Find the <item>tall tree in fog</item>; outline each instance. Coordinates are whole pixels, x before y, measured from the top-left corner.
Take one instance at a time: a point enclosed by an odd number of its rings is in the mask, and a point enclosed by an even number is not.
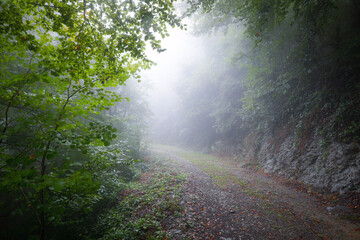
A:
[[[213,126],[219,134],[213,141],[225,148],[232,142],[234,146],[250,130],[265,134],[272,134],[274,130],[288,124],[295,126],[301,138],[321,122],[322,133],[331,138],[335,137],[342,141],[359,141],[360,129],[360,112],[352,107],[359,104],[360,100],[357,93],[360,87],[358,82],[359,72],[359,19],[360,5],[355,1],[302,1],[298,0],[288,1],[255,1],[251,0],[241,1],[223,1],[206,0],[202,1],[190,1],[189,13],[202,13],[196,25],[199,32],[212,32],[218,29],[218,35],[225,31],[224,39],[233,44],[222,45],[212,45],[208,52],[219,52],[218,61],[206,70],[211,73],[217,66],[226,65],[220,69],[237,68],[234,73],[225,71],[221,76],[214,76],[207,72],[203,77],[204,84],[212,84],[217,81],[217,93],[208,95],[210,109],[205,117],[212,116],[215,123]],[[241,26],[245,27],[245,37],[236,39],[233,32],[240,37],[242,33]],[[188,88],[196,88],[196,84],[192,85],[190,79]]]

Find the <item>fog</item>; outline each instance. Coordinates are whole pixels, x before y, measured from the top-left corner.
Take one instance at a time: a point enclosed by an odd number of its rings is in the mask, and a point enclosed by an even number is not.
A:
[[[360,1],[263,1],[188,0],[175,5],[176,1],[122,0],[122,1],[1,1],[2,22],[0,24],[0,239],[144,239],[202,236],[193,233],[214,233],[213,224],[179,230],[168,221],[170,218],[182,222],[190,220],[189,216],[177,214],[179,200],[189,198],[180,194],[199,190],[195,180],[190,188],[184,175],[170,167],[183,168],[175,162],[162,167],[161,160],[182,160],[189,176],[200,173],[200,186],[206,186],[201,192],[221,187],[221,192],[227,188],[233,191],[237,184],[242,192],[254,193],[262,189],[251,183],[242,185],[251,178],[236,179],[244,166],[243,172],[249,172],[252,178],[258,171],[261,180],[265,172],[282,174],[292,185],[306,191],[326,205],[338,207],[348,206],[346,212],[360,217]],[[286,221],[284,227],[291,228],[291,236],[326,236],[326,226],[319,228],[308,221],[314,217],[303,215],[307,227],[297,233]],[[248,231],[235,231],[225,237],[244,235],[255,239],[259,226]],[[213,156],[188,152],[185,149],[213,154]],[[322,230],[310,235],[305,235],[310,228]],[[271,226],[263,232],[277,236]],[[147,70],[148,59],[158,64]],[[287,231],[282,227],[278,233],[281,239]],[[225,159],[231,159],[231,167],[224,167]],[[264,191],[270,204],[275,198]],[[280,205],[278,203],[290,201],[280,199],[271,206]],[[272,222],[279,212],[264,222]],[[167,146],[155,146],[147,143],[159,143]],[[204,33],[199,38],[191,32]],[[192,173],[191,163],[198,166]],[[349,235],[336,230],[336,235]],[[340,196],[349,198],[349,205]],[[220,179],[219,186],[210,187]],[[218,219],[205,220],[215,224]],[[185,15],[192,19],[182,21]],[[331,194],[321,196],[320,191]],[[302,216],[301,212],[291,215]]]
[[[142,73],[142,78],[146,85],[150,86],[147,91],[148,101],[152,115],[149,121],[150,132],[149,139],[153,142],[165,144],[185,146],[208,152],[218,139],[218,133],[224,121],[219,121],[228,113],[223,111],[234,111],[229,108],[230,104],[239,102],[242,97],[242,82],[245,74],[241,73],[242,69],[234,65],[233,57],[238,57],[238,51],[234,51],[234,46],[244,50],[245,42],[238,43],[238,36],[242,36],[243,27],[239,24],[227,31],[219,31],[215,34],[193,34],[192,24],[188,22],[191,30],[170,29],[168,38],[163,40],[162,46],[167,51],[160,53],[148,50],[148,58],[157,64]],[[227,91],[233,91],[229,98]]]
[[[143,72],[142,77],[149,87],[147,94],[152,116],[150,122],[150,135],[153,141],[169,141],[170,136],[169,132],[174,131],[175,126],[171,125],[176,123],[175,118],[182,118],[179,113],[181,98],[177,89],[186,76],[186,69],[190,69],[194,65],[204,60],[206,56],[203,38],[192,35],[191,30],[187,31],[176,28],[169,30],[170,36],[162,41],[162,46],[167,51],[160,53],[154,51],[148,50],[148,56],[150,60],[156,63],[152,68]]]
[[[178,29],[169,29],[170,36],[162,41],[162,48],[168,49],[160,54],[148,50],[148,58],[158,64],[142,74],[143,80],[152,87],[148,93],[152,117],[149,124],[151,141],[171,145],[179,145],[205,151],[232,153],[239,151],[243,140],[255,133],[261,136],[271,136],[284,125],[289,124],[296,127],[295,133],[305,127],[304,123],[306,116],[312,116],[314,103],[322,105],[330,99],[337,99],[341,94],[332,95],[331,86],[336,90],[342,84],[336,80],[343,70],[338,67],[335,53],[350,48],[351,44],[329,45],[331,34],[323,33],[315,33],[309,25],[318,26],[316,21],[311,24],[306,16],[294,20],[291,11],[281,23],[273,26],[267,25],[260,27],[262,23],[255,15],[245,21],[240,17],[231,16],[231,12],[223,13],[223,8],[208,15],[193,17],[194,22],[186,22],[190,27],[189,32]],[[339,110],[347,119],[352,119],[352,115],[347,115],[348,110]],[[207,33],[197,37],[191,34],[194,31]],[[335,34],[336,30],[330,24],[327,29]],[[344,82],[349,80],[351,84],[342,86],[351,86],[353,78],[344,78]],[[349,70],[349,76],[358,74]],[[338,69],[330,73],[325,69]],[[344,89],[339,92],[347,92],[353,89]],[[321,36],[329,41],[320,41]],[[352,69],[359,69],[355,63]],[[334,59],[327,62],[323,59]],[[326,109],[326,114],[332,112]],[[347,134],[350,140],[352,134]],[[335,103],[333,109],[338,108]]]

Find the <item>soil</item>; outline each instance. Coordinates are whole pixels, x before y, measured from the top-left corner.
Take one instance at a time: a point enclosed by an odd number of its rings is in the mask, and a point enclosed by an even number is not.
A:
[[[360,229],[359,216],[346,206],[335,205],[324,200],[323,195],[315,193],[304,187],[279,177],[267,174],[260,170],[242,167],[237,162],[221,160],[216,162],[217,166],[228,173],[231,181],[225,186],[218,185],[213,177],[181,156],[174,150],[154,147],[153,152],[162,155],[172,167],[173,171],[186,174],[187,178],[183,186],[183,190],[181,204],[184,210],[180,216],[169,216],[164,223],[164,228],[173,235],[172,239],[212,239],[229,240],[252,239],[256,240],[267,239],[360,239]]]

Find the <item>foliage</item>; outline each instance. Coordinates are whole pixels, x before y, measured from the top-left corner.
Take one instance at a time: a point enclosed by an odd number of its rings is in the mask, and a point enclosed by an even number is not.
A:
[[[247,118],[241,113],[249,110],[242,108],[243,104],[242,100],[246,89],[245,81],[247,74],[247,57],[249,50],[249,45],[238,46],[238,42],[240,41],[249,43],[244,36],[242,27],[238,24],[229,26],[226,35],[219,33],[202,40],[208,51],[206,58],[188,67],[183,79],[176,87],[176,91],[181,97],[181,108],[178,113],[179,117],[172,121],[176,123],[177,129],[176,134],[180,144],[206,152],[210,151],[215,143],[220,140],[229,143],[237,140],[239,135],[247,131],[244,126],[248,123],[252,121],[251,117]]]
[[[187,90],[182,92],[183,104],[191,116],[198,114],[200,117],[186,124],[182,129],[187,129],[189,125],[193,126],[187,138],[193,139],[203,147],[209,144],[197,139],[205,133],[216,131],[217,135],[212,135],[211,144],[228,148],[232,145],[234,150],[250,131],[265,135],[271,135],[284,126],[292,127],[293,132],[299,132],[299,141],[305,141],[318,132],[322,132],[333,140],[345,142],[358,141],[360,135],[359,126],[360,114],[355,107],[360,101],[357,92],[359,88],[358,80],[359,74],[359,27],[356,23],[360,10],[359,4],[354,1],[305,1],[299,0],[285,1],[281,0],[261,1],[248,0],[242,1],[202,0],[198,1],[189,1],[188,15],[196,14],[196,33],[213,33],[213,40],[206,41],[209,63],[205,68],[204,63],[194,66],[193,72],[201,71],[202,75],[193,74],[186,82]],[[193,123],[200,123],[200,128]],[[210,124],[202,124],[205,120]],[[187,107],[191,104],[192,108]]]
[[[135,157],[136,152],[129,154],[131,144],[134,150],[139,151],[139,131],[130,129],[132,124],[123,118],[104,118],[100,115],[123,99],[121,95],[113,89],[122,84],[131,76],[138,79],[138,70],[152,66],[152,62],[147,59],[145,52],[146,43],[159,52],[163,51],[158,38],[167,36],[166,25],[180,26],[180,21],[174,14],[173,1],[85,1],[39,1],[26,0],[22,1],[1,1],[0,6],[1,17],[0,30],[1,61],[0,102],[1,119],[0,126],[0,183],[1,214],[6,224],[2,225],[1,238],[55,238],[57,230],[68,229],[69,238],[76,238],[70,227],[84,223],[86,214],[99,204],[105,204],[107,199],[113,199],[112,194],[122,187],[123,182],[131,177],[131,167],[128,166]]]
[[[160,161],[149,165],[150,169],[143,173],[142,178],[136,183],[131,183],[129,186],[128,195],[123,197],[122,201],[112,210],[101,216],[101,221],[99,221],[95,234],[99,234],[98,230],[106,230],[102,238],[103,239],[163,239],[171,236],[163,230],[162,221],[168,216],[174,214],[179,214],[182,209],[180,205],[181,184],[184,180],[183,175],[176,175],[163,167],[159,168],[162,165]]]

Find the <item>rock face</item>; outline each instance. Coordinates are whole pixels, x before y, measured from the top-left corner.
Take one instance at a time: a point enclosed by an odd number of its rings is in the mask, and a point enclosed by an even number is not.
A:
[[[256,161],[266,172],[276,173],[302,182],[318,188],[327,188],[334,192],[338,192],[342,194],[348,191],[355,191],[360,192],[360,147],[357,143],[345,144],[336,143],[326,144],[321,137],[314,137],[308,141],[306,145],[301,148],[297,145],[296,137],[290,135],[275,144],[273,138],[264,138],[260,141],[249,143],[249,138],[242,143],[241,152],[243,158],[251,158]]]

